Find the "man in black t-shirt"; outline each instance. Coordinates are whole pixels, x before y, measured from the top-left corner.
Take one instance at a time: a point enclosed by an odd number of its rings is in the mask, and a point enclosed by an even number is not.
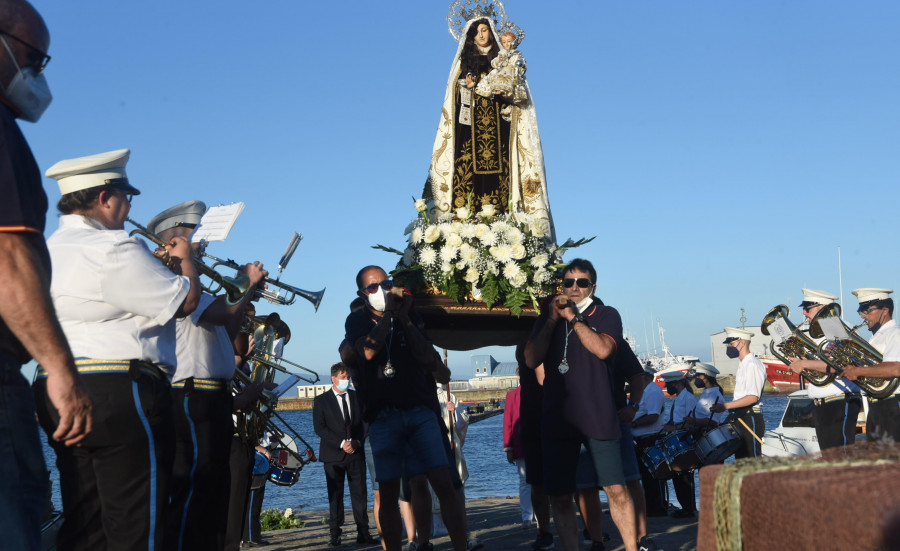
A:
[[[559,536],[565,551],[575,551],[579,548],[573,501],[576,468],[581,444],[585,445],[591,453],[599,483],[608,495],[611,514],[628,551],[637,551],[634,506],[626,485],[622,466],[620,442],[621,432],[614,399],[614,374],[607,360],[611,359],[622,336],[621,318],[616,310],[594,299],[596,272],[591,263],[578,258],[565,267],[563,283],[565,295],[554,298],[536,323],[525,349],[526,363],[531,369],[543,364],[545,373],[542,429],[545,491],[550,496]]]
[[[396,287],[381,267],[367,266],[356,275],[357,293],[368,302],[365,309],[350,313],[345,323],[346,339],[353,344],[358,366],[349,372],[359,393],[364,421],[369,422],[369,437],[374,458],[376,476],[382,501],[379,513],[383,538],[388,551],[400,551],[402,526],[398,505],[401,474],[412,478],[425,474],[439,499],[443,518],[456,551],[463,551],[467,548],[464,508],[460,506],[459,495],[454,488],[439,422],[440,407],[435,390],[435,380],[445,385],[450,379],[450,373],[425,335],[421,322],[412,307],[413,297]]]
[[[74,360],[55,315],[49,293],[50,259],[43,236],[47,204],[40,173],[31,151],[16,122],[16,118],[36,122],[49,103],[50,97],[42,72],[48,60],[49,32],[41,17],[33,7],[23,0],[0,0],[0,198],[0,296],[0,419],[0,449],[15,451],[4,456],[0,468],[0,527],[5,547],[11,549],[40,549],[40,526],[47,503],[47,477],[35,414],[35,404],[27,381],[20,371],[21,366],[33,358],[48,372],[47,392],[60,418],[52,438],[66,445],[78,444],[91,430],[91,401],[82,384],[74,365]]]

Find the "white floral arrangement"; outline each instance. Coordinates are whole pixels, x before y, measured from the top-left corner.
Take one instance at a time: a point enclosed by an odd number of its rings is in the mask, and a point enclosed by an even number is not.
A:
[[[559,248],[551,239],[549,222],[523,213],[497,214],[492,205],[486,205],[475,214],[470,203],[432,221],[428,215],[425,199],[414,200],[418,216],[407,227],[405,233],[408,237],[407,247],[402,251],[381,245],[373,247],[402,256],[392,274],[400,280],[420,273],[423,285],[411,285],[440,293],[460,303],[466,300],[481,300],[490,308],[502,304],[518,317],[529,300],[538,311],[538,299],[556,292],[558,284],[558,269],[562,267],[562,255],[566,249],[576,247],[593,239],[569,240]]]

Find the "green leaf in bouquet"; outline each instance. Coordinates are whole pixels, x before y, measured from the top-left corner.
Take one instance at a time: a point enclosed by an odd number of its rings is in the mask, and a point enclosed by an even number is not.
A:
[[[371,246],[371,248],[381,250],[403,256],[404,252],[394,248],[389,247],[379,244]]]
[[[499,288],[497,280],[494,275],[490,273],[486,273],[482,279],[483,282],[481,288],[482,299],[488,307],[489,309],[493,307],[493,305],[497,303],[499,298]]]

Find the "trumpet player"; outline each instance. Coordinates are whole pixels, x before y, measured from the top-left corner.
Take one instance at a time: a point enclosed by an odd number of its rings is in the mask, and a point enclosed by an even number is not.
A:
[[[51,293],[59,321],[75,357],[76,366],[94,400],[94,431],[77,447],[55,446],[65,520],[59,534],[59,549],[161,549],[174,441],[169,380],[176,363],[174,319],[189,315],[196,309],[201,291],[187,239],[178,236],[165,249],[175,273],[164,266],[143,243],[123,230],[133,196],[141,193],[129,183],[125,169],[131,151],[126,149],[61,161],[47,170],[47,176],[58,181],[61,194],[59,227],[47,241],[53,266]],[[57,419],[47,395],[43,370],[39,369],[35,385],[40,423],[50,435]]]
[[[859,301],[858,312],[872,334],[869,343],[883,355],[882,362],[871,366],[844,366],[843,378],[853,380],[860,376],[889,378],[900,376],[900,328],[892,317],[894,305],[891,295],[893,289],[875,288],[861,288],[852,291]],[[867,434],[874,436],[888,434],[896,441],[900,441],[900,405],[898,401],[899,387],[894,394],[886,398],[879,399],[868,396],[869,408],[867,419]]]
[[[229,465],[223,459],[229,456],[233,431],[231,381],[235,370],[233,341],[240,329],[247,303],[267,274],[261,263],[255,262],[245,267],[244,272],[249,279],[249,288],[241,300],[230,305],[223,296],[216,297],[204,292],[200,296],[198,307],[188,316],[178,319],[176,323],[176,348],[177,364],[172,381],[172,400],[175,435],[175,455],[169,492],[170,499],[166,522],[165,549],[222,549],[224,545],[228,509]],[[205,203],[194,200],[176,205],[155,216],[147,225],[148,230],[164,241],[170,242],[177,237],[189,239],[207,209]],[[199,246],[193,243],[192,248],[196,256]]]
[[[855,441],[856,424],[862,405],[859,387],[848,379],[837,379],[824,386],[808,385],[808,396],[813,399],[813,418],[818,442],[821,449],[850,445]],[[825,291],[802,288],[804,299],[800,305],[806,319],[811,322],[824,307],[835,302],[838,297]],[[828,365],[821,359],[790,358],[789,368],[800,375],[806,369],[828,373]],[[814,339],[810,337],[817,345],[826,337]]]
[[[725,328],[726,338],[723,343],[728,345],[726,352],[729,358],[740,358],[740,363],[735,375],[735,385],[732,401],[713,405],[709,410],[713,413],[720,413],[731,409],[739,426],[737,428],[742,438],[743,444],[735,453],[735,458],[756,457],[761,456],[761,444],[760,440],[765,433],[765,424],[761,408],[761,398],[766,379],[765,365],[749,350],[750,340],[754,334],[743,329]]]

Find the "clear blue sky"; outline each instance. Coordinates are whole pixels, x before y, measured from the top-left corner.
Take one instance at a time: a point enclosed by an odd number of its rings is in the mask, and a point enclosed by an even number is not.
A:
[[[551,205],[559,238],[597,235],[596,241],[565,256],[591,259],[599,270],[598,295],[618,309],[641,346],[660,318],[672,352],[709,358],[708,335],[739,322],[741,306],[753,326],[777,303],[789,303],[797,320],[801,286],[838,291],[838,246],[842,250],[844,296],[855,324],[853,287],[900,287],[896,226],[900,151],[900,2],[811,0],[732,2],[716,0],[506,2],[507,14],[528,33],[522,45],[543,141]],[[396,256],[369,248],[377,243],[400,247],[426,174],[455,43],[446,28],[446,1],[344,2],[246,1],[35,1],[51,31],[51,63],[46,72],[55,100],[38,124],[21,123],[42,169],[62,159],[126,147],[133,149],[128,176],[144,193],[135,199],[131,217],[144,221],[177,202],[199,198],[211,205],[243,200],[247,206],[227,243],[213,243],[209,252],[243,261],[259,259],[274,268],[293,230],[305,236],[283,280],[309,290],[328,289],[318,314],[305,302],[276,309],[294,330],[284,356],[324,374],[335,360],[358,268],[371,263],[393,266]],[[456,378],[469,377],[469,352],[449,353]],[[54,181],[44,179],[52,205],[60,196]],[[501,360],[512,360],[512,349],[487,349]],[[51,210],[47,235],[58,227]]]

